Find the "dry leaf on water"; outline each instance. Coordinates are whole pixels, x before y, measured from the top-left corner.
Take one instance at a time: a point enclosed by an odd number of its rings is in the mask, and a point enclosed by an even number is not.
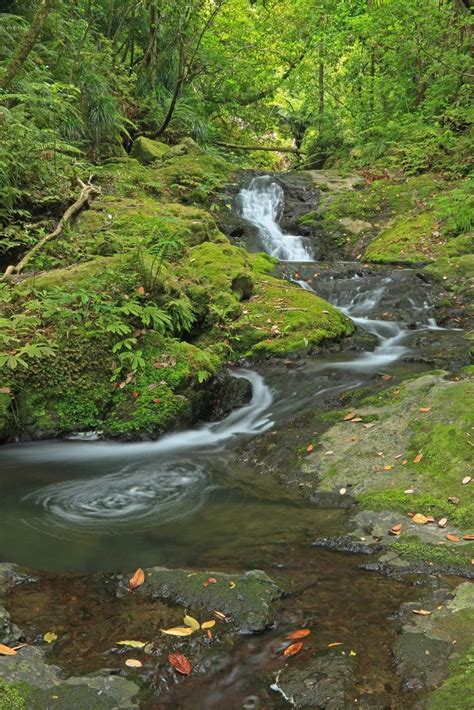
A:
[[[144,648],[147,644],[148,643],[140,641],[132,640],[122,640],[116,642],[116,645],[125,646],[127,646],[131,648],[135,648],[140,649]]]
[[[215,620],[210,620],[202,623],[201,628],[204,630],[209,629],[215,626],[216,622]]]
[[[446,536],[447,539],[452,542],[459,542],[460,540],[460,538],[454,534],[448,533]]]
[[[187,636],[195,632],[189,625],[184,627],[175,627],[168,629],[161,629],[161,632],[168,635],[179,636]]]
[[[17,651],[14,649],[2,644],[0,644],[0,655],[16,655]]]
[[[413,514],[412,521],[416,524],[426,524],[429,522],[427,517],[422,514],[418,513],[414,515]]]
[[[142,662],[137,659],[128,659],[124,662],[126,666],[134,668],[139,668],[143,666]]]
[[[419,615],[426,616],[431,615],[432,612],[424,609],[414,609],[413,608],[412,613]]]
[[[140,586],[144,583],[145,579],[145,575],[143,569],[138,568],[132,577],[129,581],[128,587],[129,591],[132,591]]]
[[[183,619],[184,624],[188,627],[189,627],[194,631],[196,631],[200,629],[200,623],[194,618],[189,615],[186,614]]]
[[[292,656],[296,654],[302,649],[304,644],[301,641],[290,645],[284,650],[283,655],[288,656]]]
[[[190,674],[192,669],[189,660],[184,655],[175,653],[173,654],[169,654],[168,659],[169,663],[174,667],[176,671],[184,675]]]
[[[308,629],[298,629],[300,630],[296,630],[285,637],[289,640],[294,640],[298,639],[303,638],[311,634],[311,631]]]
[[[43,640],[47,643],[53,643],[58,637],[56,633],[52,631],[48,632],[43,635]]]

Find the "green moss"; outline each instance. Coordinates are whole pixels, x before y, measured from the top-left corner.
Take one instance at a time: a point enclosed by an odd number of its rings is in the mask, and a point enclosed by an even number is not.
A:
[[[472,507],[461,504],[457,506],[449,504],[447,500],[431,493],[407,494],[401,489],[385,489],[383,490],[373,490],[362,493],[357,496],[357,502],[363,508],[377,512],[387,510],[395,510],[405,514],[409,512],[421,512],[425,515],[431,515],[437,519],[449,515],[450,523],[468,527],[473,524]]]
[[[406,561],[421,562],[427,561],[443,565],[469,565],[474,553],[474,543],[467,543],[457,547],[453,547],[453,544],[442,545],[438,545],[421,542],[416,536],[408,536],[402,540],[398,540],[391,544],[391,549]]]
[[[465,710],[469,710],[472,706],[472,699],[474,696],[474,643],[465,655],[460,658],[456,658],[450,665],[449,676],[444,682],[428,699],[426,705],[428,710]]]
[[[364,260],[379,263],[401,262],[409,264],[432,260],[440,251],[437,241],[432,236],[436,228],[436,221],[433,212],[427,211],[414,216],[400,219],[393,225],[383,230],[370,244],[364,256]]]
[[[298,220],[298,224],[305,226],[313,226],[317,224],[320,218],[318,211],[312,210],[300,216]],[[320,188],[321,190],[321,185]]]
[[[169,150],[169,146],[167,144],[141,136],[140,136],[133,143],[131,151],[131,156],[137,159],[142,164],[147,165],[161,159]]]
[[[433,279],[442,283],[444,287],[449,288],[457,294],[470,295],[474,296],[474,254],[466,254],[460,257],[452,258],[445,257],[437,259],[436,262],[425,267],[424,272]]]
[[[162,433],[178,423],[183,424],[190,420],[195,412],[196,400],[199,396],[200,384],[216,372],[219,363],[218,359],[190,344],[169,338],[164,338],[156,334],[148,334],[140,345],[145,365],[134,374],[130,382],[116,389],[110,410],[102,425],[102,429],[107,436],[126,438],[152,437]]]
[[[5,683],[0,677],[0,710],[23,710],[27,708],[26,702],[28,694],[23,684],[11,684]]]

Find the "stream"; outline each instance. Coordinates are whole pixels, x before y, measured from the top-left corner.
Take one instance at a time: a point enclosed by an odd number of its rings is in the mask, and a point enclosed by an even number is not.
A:
[[[118,443],[104,441],[95,433],[73,435],[67,440],[3,446],[0,482],[0,558],[50,572],[76,572],[111,571],[156,565],[233,570],[264,569],[286,589],[303,588],[309,576],[313,583],[297,597],[281,603],[280,622],[292,624],[316,624],[319,629],[318,642],[338,641],[341,635],[356,646],[362,659],[358,679],[359,691],[394,698],[396,681],[390,668],[390,643],[392,635],[386,620],[413,594],[412,587],[361,571],[358,556],[349,557],[308,546],[314,536],[345,533],[348,519],[347,511],[318,509],[277,487],[272,476],[241,460],[236,451],[240,445],[303,412],[322,407],[339,393],[372,384],[377,376],[410,374],[422,366],[404,361],[410,349],[409,340],[415,330],[438,329],[423,291],[410,289],[414,274],[408,269],[365,269],[360,264],[344,265],[338,273],[329,271],[319,278],[321,267],[301,237],[284,234],[278,223],[284,200],[283,190],[271,177],[254,178],[239,194],[236,206],[244,219],[258,228],[264,250],[280,259],[289,278],[330,301],[373,337],[373,350],[337,352],[288,364],[263,365],[254,370],[236,369],[233,375],[251,381],[253,392],[251,402],[219,422],[168,435],[154,442]],[[261,692],[241,649],[232,677],[226,676],[218,686],[198,687],[203,707],[219,707],[239,697],[238,707],[253,707],[241,703]],[[287,707],[287,701],[277,692],[267,689],[268,697],[260,707]],[[258,646],[262,655],[269,639],[243,639],[244,649]]]

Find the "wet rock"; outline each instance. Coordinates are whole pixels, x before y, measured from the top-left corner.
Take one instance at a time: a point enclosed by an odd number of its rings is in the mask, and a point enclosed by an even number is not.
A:
[[[444,641],[427,637],[422,633],[410,631],[403,634],[396,644],[394,650],[395,661],[398,673],[402,678],[402,687],[404,691],[418,691],[436,687],[441,683],[446,674],[451,650],[451,643]]]
[[[11,622],[10,615],[4,606],[0,605],[0,643],[8,645],[19,641],[22,637],[22,632],[18,627]]]
[[[75,677],[63,680],[59,667],[46,663],[44,651],[31,647],[24,647],[14,656],[0,656],[0,677],[6,684],[20,684],[18,692],[27,702],[28,710],[45,710],[53,706],[57,710],[92,710],[133,710],[139,706],[135,701],[139,688],[135,683],[124,678],[110,675]]]
[[[210,614],[215,610],[221,611],[240,632],[252,632],[264,630],[272,621],[271,603],[282,596],[283,592],[263,571],[253,570],[240,575],[232,575],[219,572],[194,572],[186,570],[175,570],[162,567],[155,567],[145,570],[146,582],[134,592],[155,599],[165,600],[189,609],[205,611]],[[117,587],[117,595],[122,596],[128,593],[128,577],[120,576]]]
[[[354,500],[349,494],[343,495],[338,491],[315,491],[308,499],[318,508],[330,508],[349,509],[355,506],[355,502]]]
[[[425,362],[441,368],[456,372],[472,362],[472,343],[463,332],[454,330],[442,331],[431,331],[425,330],[415,332],[410,336],[409,345],[413,352],[406,357],[404,361]]]
[[[349,535],[344,536],[326,537],[320,537],[313,540],[312,544],[317,547],[322,547],[326,549],[335,550],[348,553],[357,554],[374,554],[381,551],[383,548],[380,544],[375,544],[371,541],[363,542],[358,541],[353,537]]]
[[[14,587],[18,584],[35,580],[35,576],[14,563],[0,563],[0,597],[4,596]]]
[[[202,419],[208,421],[217,421],[223,419],[234,410],[243,406],[249,403],[252,397],[252,384],[247,380],[230,376],[228,372],[223,371],[214,378],[206,390],[206,398],[209,402],[204,408],[201,414]]]
[[[290,663],[281,671],[277,675],[273,688],[281,693],[286,700],[290,702],[292,706],[298,709],[309,708],[324,708],[324,710],[339,710],[352,704],[351,692],[353,683],[353,664],[350,658],[331,652],[327,652],[311,659],[300,665]]]

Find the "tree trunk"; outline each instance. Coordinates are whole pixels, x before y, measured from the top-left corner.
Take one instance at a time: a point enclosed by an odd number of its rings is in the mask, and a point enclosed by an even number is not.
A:
[[[40,4],[32,22],[31,26],[15,51],[8,64],[3,75],[0,79],[0,89],[4,90],[8,88],[14,78],[22,67],[33,48],[42,29],[44,23],[53,6],[54,0],[41,0]]]
[[[176,105],[181,93],[186,77],[186,72],[184,50],[183,46],[181,44],[180,51],[179,66],[178,77],[168,111],[161,125],[154,136],[158,137],[164,133],[172,119]]]

